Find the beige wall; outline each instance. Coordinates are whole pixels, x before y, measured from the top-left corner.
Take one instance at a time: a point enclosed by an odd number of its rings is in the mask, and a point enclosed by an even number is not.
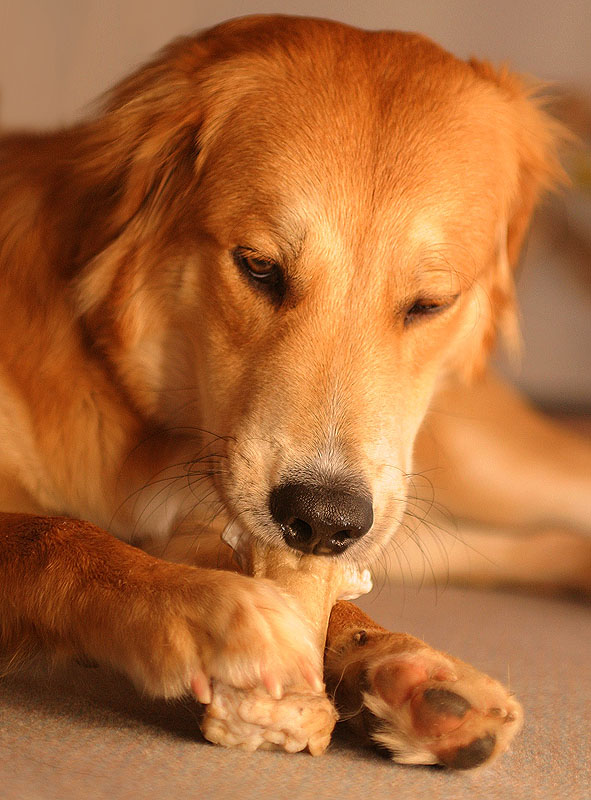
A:
[[[361,27],[415,29],[431,36],[462,57],[474,53],[496,60],[508,60],[517,68],[539,76],[591,86],[591,0],[441,0],[366,0],[359,2],[328,0],[214,0],[4,0],[0,0],[0,85],[2,92],[2,121],[7,124],[52,124],[71,120],[98,93],[172,37],[211,25],[226,18],[251,13],[276,12],[330,16]]]
[[[347,2],[296,0],[273,1],[217,0],[213,3],[197,0],[0,0],[0,121],[7,126],[38,126],[64,124],[80,115],[95,96],[174,36],[208,26],[229,17],[256,12],[280,12],[328,16],[369,28],[385,27],[418,30],[431,36],[462,57],[474,53],[496,61],[507,60],[519,70],[580,87],[591,95],[591,0],[431,0],[415,0]],[[591,403],[591,296],[587,279],[587,293],[562,268],[560,256],[537,252],[535,269],[527,268],[523,293],[525,306],[524,319],[527,359],[521,381],[531,392],[547,402]]]

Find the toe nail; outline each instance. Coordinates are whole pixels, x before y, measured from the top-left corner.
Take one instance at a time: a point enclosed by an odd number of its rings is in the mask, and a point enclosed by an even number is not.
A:
[[[301,661],[299,665],[301,670],[302,675],[306,681],[315,692],[319,693],[323,693],[325,688],[322,678],[315,667],[309,662]]]
[[[201,672],[193,677],[191,681],[191,688],[198,701],[203,704],[210,704],[212,699],[210,683],[204,673]]]
[[[263,678],[263,683],[269,694],[273,699],[278,700],[282,698],[283,694],[283,690],[282,685],[280,681],[276,676],[267,674]]]

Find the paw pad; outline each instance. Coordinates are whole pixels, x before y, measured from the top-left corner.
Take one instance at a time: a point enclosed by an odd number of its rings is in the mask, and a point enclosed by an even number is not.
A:
[[[362,675],[364,711],[361,717],[365,731],[374,743],[391,754],[395,762],[411,764],[441,764],[454,769],[464,770],[480,766],[505,750],[519,729],[522,715],[520,706],[500,684],[466,664],[425,647],[409,652],[399,652],[386,659],[382,648],[377,664],[371,665],[371,654],[367,657]]]
[[[438,736],[456,729],[461,725],[464,718],[472,706],[465,698],[455,692],[444,688],[431,687],[416,692],[411,701],[411,710],[414,726],[417,732],[432,736]]]
[[[474,740],[469,744],[447,752],[439,752],[438,756],[440,763],[451,768],[462,770],[474,768],[481,765],[487,761],[493,753],[496,743],[496,737],[492,734],[487,734]]]

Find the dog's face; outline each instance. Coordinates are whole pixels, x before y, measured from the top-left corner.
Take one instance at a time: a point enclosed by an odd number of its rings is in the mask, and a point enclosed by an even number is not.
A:
[[[310,553],[347,553],[364,561],[394,532],[404,512],[414,439],[438,381],[452,370],[477,368],[509,306],[512,294],[511,267],[538,190],[555,167],[545,152],[550,136],[548,122],[509,78],[498,78],[484,65],[462,63],[420,37],[397,34],[369,34],[326,23],[265,19],[236,23],[179,47],[164,61],[187,96],[185,111],[169,119],[170,137],[193,143],[168,156],[166,175],[112,243],[96,257],[80,281],[80,295],[90,316],[109,303],[118,345],[112,356],[139,403],[166,424],[193,425],[217,435],[211,451],[221,456],[214,481],[228,515],[253,535],[280,541]],[[89,300],[98,283],[111,287]],[[140,89],[124,86],[122,97]]]

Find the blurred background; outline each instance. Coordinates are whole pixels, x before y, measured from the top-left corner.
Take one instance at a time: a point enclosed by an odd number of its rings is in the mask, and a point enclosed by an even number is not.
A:
[[[567,154],[566,159],[574,187],[544,208],[536,220],[519,278],[525,356],[520,369],[511,369],[512,378],[541,405],[556,411],[591,411],[591,0],[497,0],[493,4],[475,0],[364,0],[358,3],[351,0],[218,0],[209,3],[202,0],[0,0],[0,123],[4,128],[61,126],[82,117],[94,98],[172,38],[212,25],[230,17],[253,13],[286,13],[329,17],[362,27],[411,29],[428,35],[462,58],[474,55],[498,63],[506,61],[518,71],[552,82],[552,93],[557,96],[556,110],[581,137],[582,146]],[[510,370],[500,356],[501,369]]]

